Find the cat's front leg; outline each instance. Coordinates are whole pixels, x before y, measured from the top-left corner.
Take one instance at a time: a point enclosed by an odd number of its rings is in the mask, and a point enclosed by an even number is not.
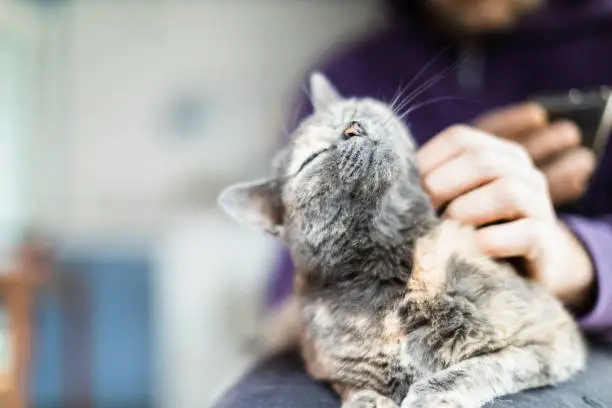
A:
[[[343,397],[342,408],[399,408],[397,404],[391,399],[371,390],[359,390],[361,391],[347,392]]]
[[[408,394],[402,403],[400,408],[477,408],[498,397],[519,392],[525,390],[555,384],[566,380],[582,368],[584,357],[578,343],[573,347],[564,347],[558,344],[532,344],[520,347],[509,347],[490,354],[471,358],[460,362],[431,376],[418,381],[412,385]]]

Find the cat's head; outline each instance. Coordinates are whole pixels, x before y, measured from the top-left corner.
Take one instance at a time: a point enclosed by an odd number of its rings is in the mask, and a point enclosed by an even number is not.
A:
[[[310,93],[315,112],[303,121],[293,134],[291,144],[277,156],[276,175],[271,178],[231,186],[220,195],[219,204],[233,217],[260,227],[272,234],[283,237],[287,241],[305,240],[311,245],[315,245],[329,235],[347,233],[350,227],[363,228],[366,223],[382,220],[381,213],[389,210],[405,211],[410,204],[411,194],[420,188],[416,160],[415,144],[408,130],[389,105],[371,98],[343,98],[322,74],[314,73],[310,80]],[[389,205],[393,201],[396,207]]]

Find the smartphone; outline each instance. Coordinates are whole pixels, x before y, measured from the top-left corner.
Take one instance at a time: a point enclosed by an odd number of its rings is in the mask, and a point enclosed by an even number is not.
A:
[[[532,99],[541,105],[548,113],[550,121],[564,119],[573,121],[582,131],[582,145],[593,150],[599,160],[604,153],[612,128],[612,89],[604,86],[598,88],[584,90],[572,89],[564,93],[539,95]]]

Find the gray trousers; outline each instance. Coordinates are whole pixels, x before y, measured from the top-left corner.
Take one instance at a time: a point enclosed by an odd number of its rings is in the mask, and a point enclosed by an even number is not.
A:
[[[299,356],[293,351],[269,359],[259,364],[247,374],[221,398],[214,408],[337,408],[341,404],[331,389],[310,379],[305,372]],[[487,408],[526,407],[559,408],[612,408],[612,345],[596,341],[592,341],[590,349],[588,367],[585,371],[566,383],[554,388],[543,388],[501,398],[487,405]]]

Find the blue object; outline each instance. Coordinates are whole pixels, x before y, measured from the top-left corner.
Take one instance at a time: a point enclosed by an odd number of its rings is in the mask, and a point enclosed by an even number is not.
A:
[[[101,407],[149,406],[151,401],[151,286],[150,278],[151,264],[146,254],[112,256],[102,253],[89,252],[62,257],[57,267],[57,276],[55,285],[42,294],[37,308],[36,337],[34,356],[33,397],[35,407],[60,406],[65,402],[78,401],[84,398]]]

